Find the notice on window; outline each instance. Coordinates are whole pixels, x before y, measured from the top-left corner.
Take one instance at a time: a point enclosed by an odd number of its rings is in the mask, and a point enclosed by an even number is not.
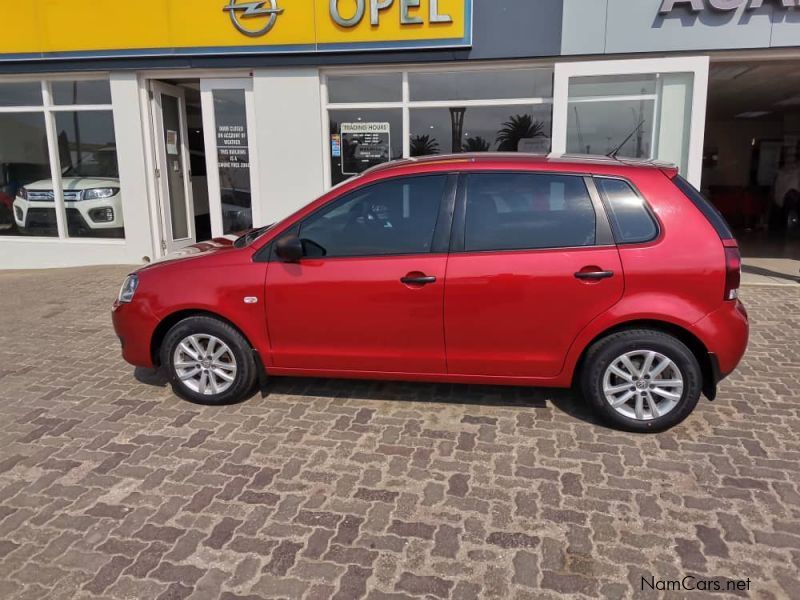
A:
[[[177,131],[171,130],[167,130],[166,135],[166,141],[167,151],[168,155],[178,155],[178,135]]]
[[[343,175],[356,175],[374,166],[391,161],[391,141],[390,122],[359,122],[357,123],[342,123],[340,127],[342,160],[341,165]]]
[[[243,125],[219,125],[217,128],[217,146],[219,169],[247,169],[250,167],[249,156],[249,150],[246,127]]]

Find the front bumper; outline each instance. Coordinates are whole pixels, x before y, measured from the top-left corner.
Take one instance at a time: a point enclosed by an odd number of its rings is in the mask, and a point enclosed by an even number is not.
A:
[[[130,303],[123,303],[115,302],[112,309],[112,320],[115,332],[120,340],[122,351],[122,356],[125,361],[135,366],[150,368],[155,367],[151,351],[151,342],[159,321],[146,307],[145,303],[135,299]]]
[[[110,198],[72,202],[65,202],[68,232],[72,236],[92,235],[120,237],[124,234],[124,223],[121,204],[121,197],[118,195]],[[27,231],[54,231],[56,227],[56,216],[54,203],[49,201],[29,201],[18,197],[14,200],[13,207],[14,219],[18,228]],[[110,209],[113,213],[113,219],[106,221],[96,221],[93,216],[97,210]]]

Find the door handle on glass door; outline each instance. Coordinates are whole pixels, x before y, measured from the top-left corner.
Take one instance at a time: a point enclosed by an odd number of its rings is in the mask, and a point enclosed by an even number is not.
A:
[[[575,273],[574,275],[577,279],[586,280],[600,280],[610,278],[614,276],[614,271],[599,271],[580,271]]]

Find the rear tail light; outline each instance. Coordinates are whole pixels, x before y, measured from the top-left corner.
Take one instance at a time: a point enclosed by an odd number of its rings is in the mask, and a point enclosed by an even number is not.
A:
[[[741,257],[739,249],[735,247],[725,247],[726,270],[725,291],[724,300],[735,300],[738,296],[738,290],[740,286],[741,278]]]

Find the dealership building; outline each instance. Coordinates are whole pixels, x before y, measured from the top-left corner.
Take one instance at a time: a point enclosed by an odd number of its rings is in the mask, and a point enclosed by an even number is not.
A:
[[[136,3],[107,0],[35,0],[3,4],[0,15],[5,26],[0,42],[0,268],[28,268],[149,262],[194,243],[280,220],[335,185],[375,165],[399,158],[473,151],[596,154],[670,161],[709,197],[735,227],[747,256],[782,259],[800,259],[797,227],[800,127],[800,0],[151,0]]]

